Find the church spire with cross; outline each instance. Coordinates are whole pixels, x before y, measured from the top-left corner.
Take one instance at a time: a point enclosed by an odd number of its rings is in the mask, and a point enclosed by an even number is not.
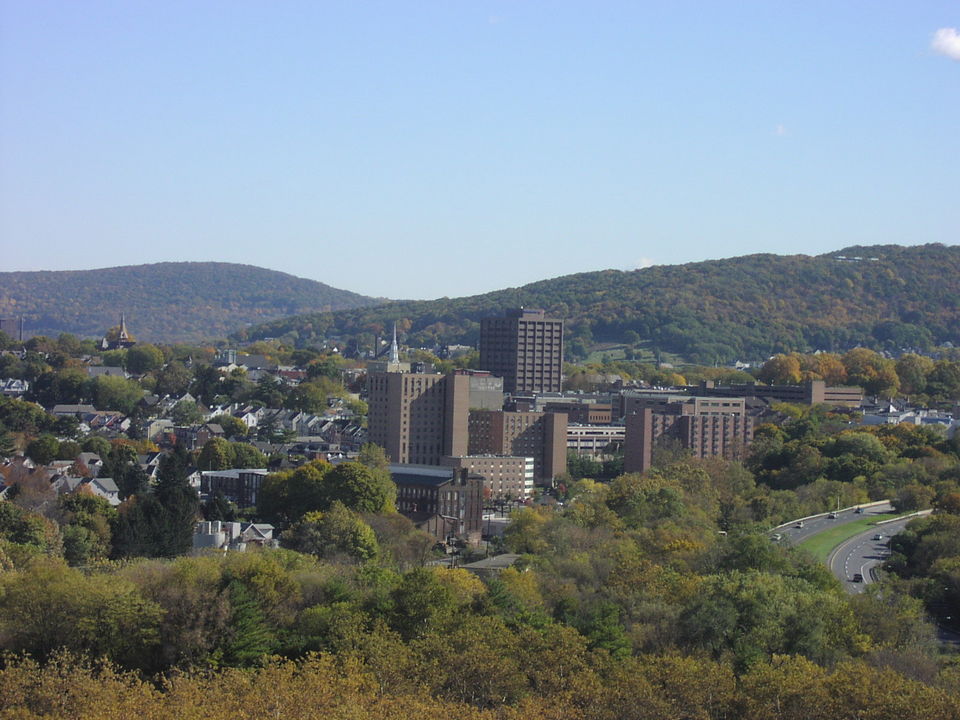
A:
[[[390,357],[389,362],[392,364],[396,364],[400,362],[399,355],[399,351],[397,339],[397,326],[395,321],[393,327],[393,334],[390,349]]]
[[[125,322],[125,314],[121,313],[120,323],[119,328],[117,341],[120,344],[128,343],[130,340],[129,334]]]

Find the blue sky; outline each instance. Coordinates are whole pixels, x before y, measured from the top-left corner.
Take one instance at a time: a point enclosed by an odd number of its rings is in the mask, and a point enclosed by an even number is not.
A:
[[[759,252],[820,254],[852,244],[957,242],[960,225],[960,36],[960,2],[886,1],[802,2],[430,2],[180,2],[0,0],[0,248],[3,270],[80,269],[173,260],[214,260],[261,265],[370,295],[416,298],[467,295],[586,270],[680,263]]]

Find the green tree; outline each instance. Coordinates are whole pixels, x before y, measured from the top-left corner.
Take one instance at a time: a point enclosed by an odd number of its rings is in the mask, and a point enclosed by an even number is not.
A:
[[[233,442],[231,446],[234,468],[266,468],[268,461],[266,456],[254,446],[243,442]]]
[[[230,600],[231,614],[223,649],[223,655],[225,663],[232,666],[248,666],[257,664],[276,647],[277,641],[255,597],[242,581],[235,579],[229,582],[227,589]]]
[[[175,397],[183,395],[189,388],[193,376],[190,370],[182,363],[178,361],[171,361],[155,373],[156,381],[154,392],[159,396],[170,396]]]
[[[324,461],[312,461],[295,469],[269,474],[262,485],[258,501],[258,516],[276,524],[286,525],[297,521],[307,512],[326,509],[328,505],[325,480],[327,475],[332,471],[332,466]]]
[[[154,493],[164,512],[164,533],[157,538],[161,556],[170,557],[188,552],[192,546],[192,539],[195,522],[199,514],[199,501],[196,491],[189,485],[188,474],[190,463],[189,454],[180,447],[163,457],[158,468],[157,484]]]
[[[229,469],[234,467],[234,447],[230,442],[222,438],[217,437],[213,437],[206,442],[200,452],[197,459],[197,467],[202,470],[222,470]]]
[[[190,462],[189,454],[179,446],[174,451],[164,456],[160,461],[157,484],[153,491],[142,491],[132,496],[118,508],[118,516],[114,526],[114,555],[121,557],[173,557],[189,551],[191,547],[194,525],[199,514],[199,502],[196,492],[189,484],[187,474]]]
[[[146,658],[158,642],[157,628],[160,617],[160,608],[143,598],[132,584],[113,575],[99,574],[88,575],[48,560],[35,562],[24,571],[7,574],[0,581],[0,633],[5,639],[5,648],[14,652],[28,652],[40,659],[47,659],[55,649],[63,647],[95,657],[105,656],[127,667],[137,667],[146,662]]]
[[[787,355],[780,354],[769,360],[763,365],[758,376],[759,380],[770,385],[781,384],[797,384],[801,382],[802,376],[799,357],[795,354]]]
[[[225,436],[228,440],[235,440],[245,438],[249,430],[245,424],[240,420],[230,415],[220,414],[213,417],[209,422],[212,424],[218,424],[223,429]]]
[[[81,451],[81,447],[79,443],[71,440],[68,440],[60,443],[57,453],[57,459],[62,460],[75,460]]]
[[[378,546],[375,534],[369,525],[362,520],[358,514],[349,510],[341,502],[334,502],[330,509],[325,512],[316,511],[308,513],[298,522],[282,534],[281,539],[282,546],[301,552],[315,555],[322,558],[335,558],[339,556],[346,556],[357,561],[371,560],[378,553]]]
[[[941,400],[960,400],[960,361],[938,360],[928,377],[927,393]]]
[[[895,370],[900,380],[901,388],[904,392],[911,395],[925,392],[928,377],[934,368],[934,362],[929,358],[910,353],[900,356],[896,363]]]
[[[109,477],[113,479],[119,488],[121,500],[147,489],[149,479],[140,465],[134,448],[129,445],[119,443],[112,447],[106,453],[102,452],[102,445],[94,442],[90,447],[96,447],[103,463],[99,476],[103,477]]]
[[[101,459],[105,459],[111,450],[111,445],[108,439],[95,435],[91,435],[83,440],[81,446],[84,452],[90,452],[95,453],[101,457]]]
[[[221,394],[221,386],[223,377],[219,371],[211,365],[199,364],[194,367],[193,374],[193,381],[190,387],[191,394],[199,399],[207,405],[212,406],[217,396]]]
[[[322,411],[327,405],[327,393],[321,385],[315,382],[303,382],[291,391],[285,405],[291,409],[314,413]]]
[[[86,373],[76,368],[68,368],[44,373],[38,377],[31,388],[31,395],[36,402],[47,407],[58,404],[73,404],[81,402],[85,396],[89,379]]]
[[[417,568],[406,574],[399,585],[392,593],[393,607],[391,624],[405,639],[409,640],[425,634],[437,623],[448,618],[455,608],[450,591],[438,581],[436,574],[427,568]]]
[[[186,398],[180,400],[171,411],[171,418],[175,425],[182,426],[192,426],[202,422],[203,416],[195,401]]]
[[[381,470],[372,469],[357,462],[347,462],[335,466],[325,479],[326,493],[326,506],[330,507],[334,502],[340,502],[349,509],[363,513],[387,513],[395,510],[396,487],[387,473]]]
[[[112,543],[112,532],[111,528],[117,517],[117,510],[105,499],[86,491],[60,496],[59,502],[61,513],[62,530],[64,535],[64,555],[70,565],[82,565],[93,559],[106,558],[110,554]]]
[[[891,499],[891,503],[897,512],[906,512],[925,509],[929,508],[933,502],[935,496],[935,492],[932,488],[915,483],[913,483],[900,488],[897,492],[895,496]]]
[[[848,381],[864,388],[867,393],[891,398],[899,389],[900,380],[897,374],[894,361],[885,358],[873,351],[863,348],[856,348],[843,355],[842,361],[847,371]]]
[[[164,361],[164,356],[162,351],[154,345],[148,344],[139,344],[127,350],[126,359],[126,369],[133,374],[140,375],[157,369],[161,367]]]
[[[92,383],[92,395],[95,406],[101,410],[116,410],[128,415],[132,412],[136,404],[143,396],[143,392],[136,382],[118,376],[97,376]]]
[[[374,443],[366,443],[360,447],[356,461],[371,469],[389,471],[390,460],[385,451],[382,447]]]
[[[59,451],[60,443],[53,435],[48,434],[44,434],[27,444],[26,455],[39,465],[47,465],[56,459]]]
[[[16,443],[12,435],[0,426],[0,458],[8,458],[15,454],[16,450],[17,450]]]

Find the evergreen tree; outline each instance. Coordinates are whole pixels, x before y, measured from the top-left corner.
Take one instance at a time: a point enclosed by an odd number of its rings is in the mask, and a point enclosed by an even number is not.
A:
[[[158,482],[154,492],[157,500],[162,508],[164,517],[162,537],[157,538],[157,554],[161,556],[174,556],[188,552],[192,546],[192,536],[199,509],[199,501],[196,491],[189,485],[188,476],[190,457],[186,450],[179,446],[175,450],[162,459],[158,471]]]
[[[265,656],[271,653],[276,645],[276,640],[256,599],[241,581],[234,579],[227,586],[232,612],[229,625],[230,632],[223,648],[223,657],[226,664],[233,666],[249,666],[255,664]]]

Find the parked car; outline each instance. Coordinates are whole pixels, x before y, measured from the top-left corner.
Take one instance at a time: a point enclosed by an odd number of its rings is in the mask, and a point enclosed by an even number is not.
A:
[[[859,583],[863,582],[863,577],[861,573],[855,573],[852,578],[852,582]]]

